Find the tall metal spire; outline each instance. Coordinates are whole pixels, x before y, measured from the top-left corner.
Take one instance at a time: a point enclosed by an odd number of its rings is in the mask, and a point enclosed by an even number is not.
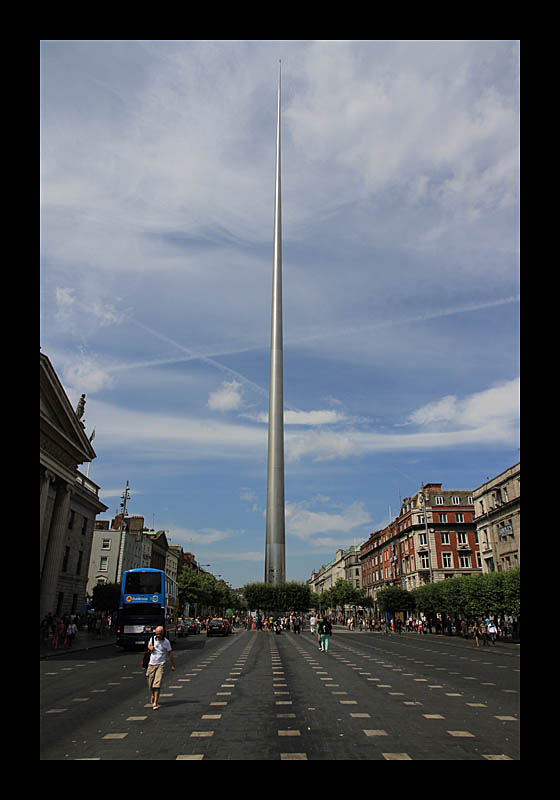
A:
[[[281,63],[280,61],[278,76],[278,94],[274,229],[274,244],[271,329],[268,444],[267,496],[265,562],[265,582],[275,584],[285,582],[285,511],[284,488],[284,414],[283,391],[283,339],[282,316],[282,240],[281,217]]]

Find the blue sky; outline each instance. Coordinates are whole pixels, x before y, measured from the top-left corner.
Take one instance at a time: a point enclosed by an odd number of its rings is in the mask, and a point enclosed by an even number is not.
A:
[[[448,488],[474,488],[519,460],[519,43],[515,41],[46,41],[41,42],[41,344],[74,404],[86,392],[86,433],[96,430],[91,474],[112,518],[127,479],[131,486],[130,514],[140,514],[234,586],[263,578],[277,80],[278,59],[282,59],[282,142],[286,540],[287,578],[304,581],[340,548],[359,543],[399,512],[399,498],[414,493],[422,482],[441,482]]]

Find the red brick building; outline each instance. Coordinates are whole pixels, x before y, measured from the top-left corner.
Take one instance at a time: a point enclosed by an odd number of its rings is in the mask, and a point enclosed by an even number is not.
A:
[[[388,586],[398,586],[410,590],[425,583],[443,580],[454,576],[482,572],[471,489],[443,489],[442,483],[429,483],[410,497],[404,498],[399,515],[386,528],[373,532],[361,546],[362,584],[372,599],[372,608],[376,609],[377,592]]]

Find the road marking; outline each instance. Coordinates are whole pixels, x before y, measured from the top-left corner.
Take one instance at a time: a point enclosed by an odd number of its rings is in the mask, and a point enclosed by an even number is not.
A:
[[[108,733],[103,736],[102,739],[109,740],[124,739],[127,735],[128,737],[128,733]]]
[[[194,731],[190,733],[191,738],[204,738],[211,737],[214,735],[214,731]]]
[[[184,755],[178,755],[175,760],[203,760],[204,756],[203,754],[196,754],[188,755],[190,754],[186,754]]]
[[[277,733],[278,736],[287,737],[296,737],[301,735],[300,731],[298,730],[278,730]]]
[[[423,716],[427,719],[444,719],[444,716],[437,714],[423,714]]]
[[[62,713],[68,710],[65,708],[54,708],[49,710],[45,713],[50,714]]]
[[[383,758],[386,760],[413,760],[407,753],[382,753]]]
[[[280,753],[280,760],[308,760],[306,753]]]
[[[142,721],[147,719],[147,716],[131,716],[127,718],[127,721]]]
[[[382,730],[363,730],[364,734],[369,737],[378,736],[386,736],[388,735],[386,731]]]
[[[455,731],[447,731],[448,734],[454,737],[465,738],[474,738],[473,734],[467,731],[463,731],[457,730]]]
[[[510,757],[504,754],[482,754],[482,757],[488,760],[512,760]]]

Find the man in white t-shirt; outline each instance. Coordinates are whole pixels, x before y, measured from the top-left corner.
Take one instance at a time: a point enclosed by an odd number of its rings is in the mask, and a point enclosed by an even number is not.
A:
[[[172,671],[175,671],[174,658],[170,642],[164,635],[164,630],[162,626],[158,626],[155,630],[155,637],[149,641],[148,648],[151,652],[150,660],[146,672],[149,687],[151,691],[151,703],[154,710],[159,709],[158,701],[162,683],[164,667],[168,652],[170,657]]]

